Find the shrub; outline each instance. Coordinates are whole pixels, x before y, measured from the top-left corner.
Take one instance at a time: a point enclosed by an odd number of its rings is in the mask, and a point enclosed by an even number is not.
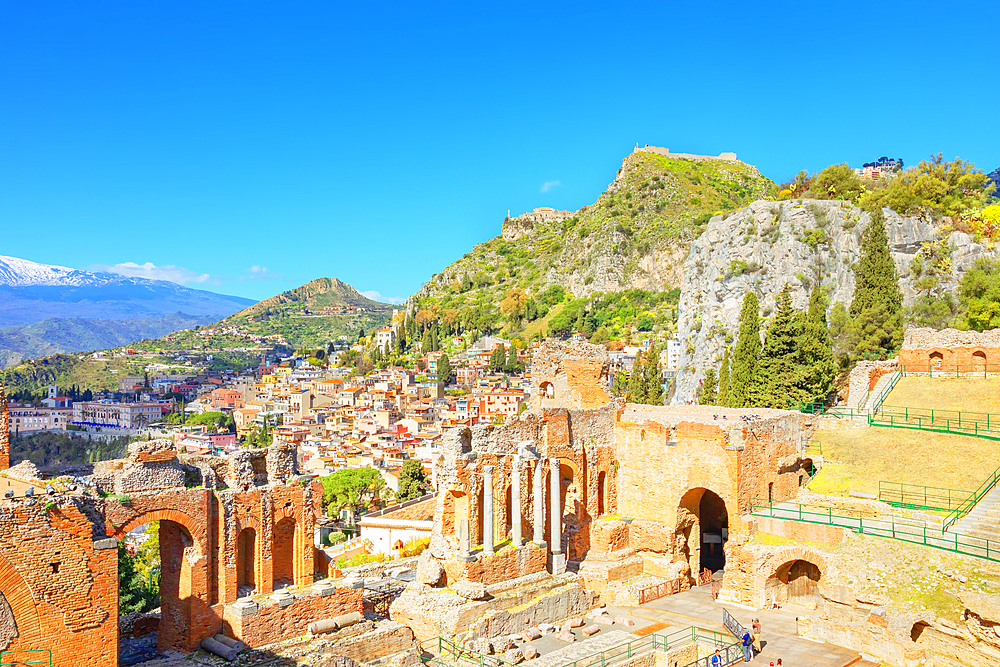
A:
[[[333,546],[341,543],[347,540],[347,535],[342,531],[337,531],[330,533],[327,537],[327,545]]]
[[[430,538],[416,539],[418,538],[412,538],[400,549],[398,551],[399,557],[403,558],[420,555],[425,549],[429,547],[430,542]]]

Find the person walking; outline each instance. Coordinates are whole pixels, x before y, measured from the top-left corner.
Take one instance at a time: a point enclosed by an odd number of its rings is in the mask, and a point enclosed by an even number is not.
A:
[[[742,638],[742,646],[744,654],[744,662],[750,662],[753,656],[752,651],[753,639],[749,630],[745,629]]]
[[[752,624],[753,638],[753,645],[755,654],[759,654],[762,648],[761,639],[761,625],[759,619],[754,619]]]

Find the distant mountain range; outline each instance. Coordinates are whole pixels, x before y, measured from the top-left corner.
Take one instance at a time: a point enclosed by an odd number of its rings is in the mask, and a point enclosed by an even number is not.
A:
[[[15,257],[0,256],[0,367],[11,365],[23,358],[46,354],[107,348],[143,338],[159,336],[174,330],[216,321],[254,304],[254,300],[189,288],[167,281],[128,277],[108,272],[93,272],[39,263]]]
[[[42,264],[14,257],[0,256],[0,327],[29,324],[52,318],[125,319],[159,317],[181,313],[192,316],[226,317],[253,304],[254,300],[188,288],[168,281],[129,277],[107,272],[93,272]]]

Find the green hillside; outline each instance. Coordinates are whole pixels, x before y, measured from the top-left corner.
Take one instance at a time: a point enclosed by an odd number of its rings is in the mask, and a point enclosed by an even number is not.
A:
[[[696,161],[639,151],[627,156],[615,180],[595,203],[569,215],[556,215],[546,221],[524,216],[504,220],[503,234],[479,245],[428,281],[415,297],[417,308],[443,314],[452,311],[451,319],[476,329],[517,332],[547,313],[554,304],[549,288],[556,285],[567,292],[557,301],[590,298],[638,287],[655,295],[680,286],[680,268],[691,240],[698,236],[714,213],[741,208],[754,200],[776,195],[775,183],[763,177],[754,166],[737,161],[715,160]],[[508,296],[515,300],[502,307]],[[645,312],[639,307],[635,318]],[[520,309],[517,300],[526,301]],[[653,297],[655,303],[666,299]]]

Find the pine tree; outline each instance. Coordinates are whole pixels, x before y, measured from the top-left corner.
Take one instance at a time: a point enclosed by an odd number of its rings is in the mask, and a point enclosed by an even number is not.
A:
[[[437,363],[437,380],[446,384],[450,381],[452,374],[452,370],[449,357],[445,354],[442,354]]]
[[[761,342],[759,334],[759,304],[756,294],[752,292],[744,296],[740,321],[739,334],[732,363],[728,403],[732,407],[741,408],[750,406],[752,398],[758,393],[758,384],[757,367],[761,349]]]
[[[626,393],[626,401],[633,403],[646,403],[646,397],[645,374],[643,371],[642,356],[638,353],[633,363],[631,372],[629,376],[628,385]]]
[[[648,353],[645,365],[645,374],[646,398],[645,403],[655,405],[663,405],[663,379],[659,356],[659,348],[653,343]]]
[[[724,352],[721,369],[719,373],[718,388],[718,393],[716,403],[720,406],[728,406],[730,382],[730,347],[727,346]]]
[[[833,391],[833,382],[837,371],[832,349],[831,338],[826,319],[826,300],[817,283],[810,297],[809,308],[804,320],[802,336],[798,346],[801,360],[804,367],[804,375],[801,385],[807,396],[806,401],[823,401]]]
[[[716,392],[718,387],[717,385],[718,381],[715,368],[709,368],[705,373],[703,384],[700,390],[700,394],[698,403],[702,405],[715,405],[717,400],[717,396]]]
[[[871,213],[871,220],[861,237],[861,258],[854,268],[855,278],[855,287],[850,309],[856,332],[855,357],[869,351],[877,351],[883,356],[898,349],[902,342],[902,303],[903,297],[899,286],[897,273],[890,252],[884,224],[884,215],[880,207]]]
[[[759,360],[757,373],[758,381],[754,384],[757,394],[750,394],[747,405],[776,408],[788,408],[790,402],[803,402],[810,399],[802,388],[806,371],[800,357],[800,344],[804,329],[804,315],[793,310],[791,300],[790,287],[786,284],[782,291],[775,298],[776,312],[768,327]]]
[[[439,351],[440,349],[438,334],[438,328],[436,322],[431,331],[431,351]]]
[[[512,343],[509,349],[509,355],[504,370],[509,373],[515,373],[519,371],[519,367],[517,355],[517,347]]]
[[[426,354],[433,351],[433,343],[431,331],[428,329],[426,329],[423,334],[422,339],[422,352]]]

